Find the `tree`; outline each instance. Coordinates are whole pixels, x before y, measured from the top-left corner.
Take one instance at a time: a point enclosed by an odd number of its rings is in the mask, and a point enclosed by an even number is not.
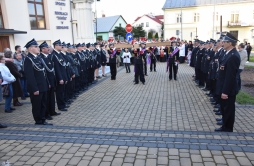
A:
[[[124,28],[122,27],[117,27],[117,25],[113,31],[114,35],[114,36],[118,37],[119,36],[124,37],[124,40],[126,36],[126,32]]]
[[[148,39],[152,39],[153,37],[153,36],[152,32],[149,32],[148,35]]]
[[[145,37],[146,33],[142,26],[140,25],[136,26],[134,26],[132,31],[133,35],[134,38]]]
[[[153,35],[154,35],[156,31],[153,29],[149,29],[149,31],[147,32],[149,32]]]
[[[157,39],[159,38],[157,31],[154,38]]]

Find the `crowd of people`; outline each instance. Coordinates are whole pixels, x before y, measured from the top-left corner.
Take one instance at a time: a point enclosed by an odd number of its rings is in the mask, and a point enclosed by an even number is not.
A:
[[[243,43],[241,43],[237,46],[238,41],[232,34],[228,33],[225,35],[221,35],[221,37],[217,40],[210,39],[205,42],[196,39],[194,45],[191,56],[190,62],[190,66],[194,67],[195,71],[194,80],[199,88],[202,88],[210,98],[211,104],[215,105],[214,106],[214,111],[216,115],[221,115],[223,118],[216,118],[217,123],[216,124],[222,127],[214,129],[217,132],[233,132],[233,128],[235,119],[235,106],[236,96],[241,88],[241,81],[240,74],[244,68],[244,66],[247,61],[247,52]]]
[[[124,65],[126,69],[126,73],[131,73],[130,65],[134,64],[134,85],[141,83],[146,85],[145,76],[148,76],[148,65],[150,65],[150,72],[156,72],[156,61],[166,62],[166,69],[169,74],[169,82],[173,79],[177,81],[178,64],[187,62],[189,66],[194,67],[195,71],[194,80],[197,84],[197,86],[208,92],[211,102],[216,106],[214,112],[218,115],[222,115],[222,118],[217,118],[217,124],[223,126],[214,131],[233,131],[235,108],[235,98],[241,86],[240,74],[247,60],[249,52],[252,48],[247,44],[241,43],[236,51],[237,38],[228,33],[217,40],[210,39],[205,42],[195,39],[194,43],[179,40],[171,41],[171,45],[157,46],[156,42],[153,47],[147,47],[146,42],[140,41],[139,48],[130,47],[126,48],[115,48],[114,43],[101,42],[97,42],[93,44],[87,43],[72,45],[58,40],[53,43],[53,48],[44,42],[40,45],[33,39],[26,44],[26,52],[22,52],[20,46],[16,46],[14,55],[10,49],[4,49],[4,55],[0,55],[0,81],[2,85],[2,93],[5,99],[5,113],[11,113],[16,109],[11,106],[11,101],[13,101],[13,106],[23,106],[19,99],[25,100],[29,96],[32,104],[32,113],[36,125],[54,125],[45,121],[48,120],[53,120],[53,116],[58,116],[62,113],[55,111],[55,104],[59,111],[66,111],[74,100],[91,85],[96,83],[101,77],[106,77],[105,68],[106,65],[110,67],[111,80],[116,80],[117,70],[119,66]],[[102,75],[98,75],[100,67],[102,70]],[[0,128],[6,128],[6,125],[0,124]]]

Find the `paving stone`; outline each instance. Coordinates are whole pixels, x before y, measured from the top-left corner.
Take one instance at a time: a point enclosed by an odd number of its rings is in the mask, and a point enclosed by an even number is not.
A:
[[[204,162],[204,165],[207,166],[215,166],[217,165],[213,162]]]
[[[31,157],[26,163],[26,164],[31,165],[35,164],[40,158],[41,157]]]
[[[112,164],[112,166],[118,166],[123,164],[123,158],[114,158]]]
[[[127,157],[124,159],[124,163],[134,163],[135,159],[136,158]]]
[[[180,158],[180,162],[181,166],[191,166],[192,165],[191,162],[190,158]]]
[[[76,165],[80,162],[81,158],[82,157],[72,157],[68,163],[68,164],[72,165]]]
[[[214,156],[214,161],[218,164],[226,164],[226,161],[224,157],[222,156]]]
[[[191,155],[191,158],[192,162],[202,162],[202,158],[201,155]]]
[[[137,153],[138,148],[136,147],[129,147],[127,153]]]
[[[180,161],[178,160],[169,160],[169,165],[172,166],[170,165],[175,166],[180,166]]]
[[[145,160],[142,160],[139,159],[135,160],[134,166],[145,166]]]
[[[57,162],[56,166],[62,166],[67,165],[67,164],[69,160],[70,159],[61,159]]]
[[[175,155],[175,156],[179,155],[178,149],[169,149],[169,155]]]
[[[233,165],[231,166],[240,166],[239,162],[235,159],[227,159],[227,163],[229,166]]]
[[[158,157],[158,164],[168,164],[168,157]]]
[[[103,159],[103,161],[111,161],[109,162],[113,161],[114,157],[113,159],[113,156],[105,156]]]
[[[237,159],[240,164],[241,165],[245,165],[243,166],[247,165],[245,166],[251,166],[252,165],[248,158],[246,157],[237,157]]]
[[[111,162],[102,162],[101,161],[100,166],[110,166],[111,164]]]

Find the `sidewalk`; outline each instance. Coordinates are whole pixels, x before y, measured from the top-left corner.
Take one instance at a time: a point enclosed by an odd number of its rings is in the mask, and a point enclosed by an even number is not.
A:
[[[133,85],[134,72],[131,65],[132,74],[126,73],[124,68],[120,69],[114,82],[108,77],[101,80],[95,85],[76,99],[67,112],[63,112],[51,121],[55,126],[34,126],[29,100],[25,100],[23,107],[18,107],[15,112],[10,114],[4,113],[3,105],[1,105],[0,122],[8,125],[8,129],[0,129],[0,162],[8,160],[14,165],[25,166],[77,166],[96,165],[107,166],[163,166],[167,165],[174,166],[212,166],[227,165],[234,166],[243,165],[250,166],[254,164],[254,108],[244,107],[237,107],[234,133],[215,133],[214,129],[218,127],[215,123],[216,116],[213,112],[213,107],[202,90],[198,88],[192,80],[193,69],[185,64],[179,64],[178,81],[169,81],[166,71],[166,63],[157,63],[157,72],[148,72],[146,79],[146,85]]]

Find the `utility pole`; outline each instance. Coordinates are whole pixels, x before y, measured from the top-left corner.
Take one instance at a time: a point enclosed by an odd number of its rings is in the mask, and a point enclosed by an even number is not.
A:
[[[96,4],[97,0],[95,0],[95,15],[96,19],[95,17],[96,23],[96,40],[95,40],[97,43],[97,20],[98,22],[97,17],[97,8]]]
[[[181,40],[183,40],[183,36],[182,23],[182,0],[181,1]]]
[[[215,19],[215,15],[216,17],[215,12],[215,8],[216,0],[214,0],[214,13],[213,18],[214,16],[213,21],[213,28],[212,37],[214,40],[214,33]]]
[[[222,14],[220,17],[220,34],[222,34]]]

